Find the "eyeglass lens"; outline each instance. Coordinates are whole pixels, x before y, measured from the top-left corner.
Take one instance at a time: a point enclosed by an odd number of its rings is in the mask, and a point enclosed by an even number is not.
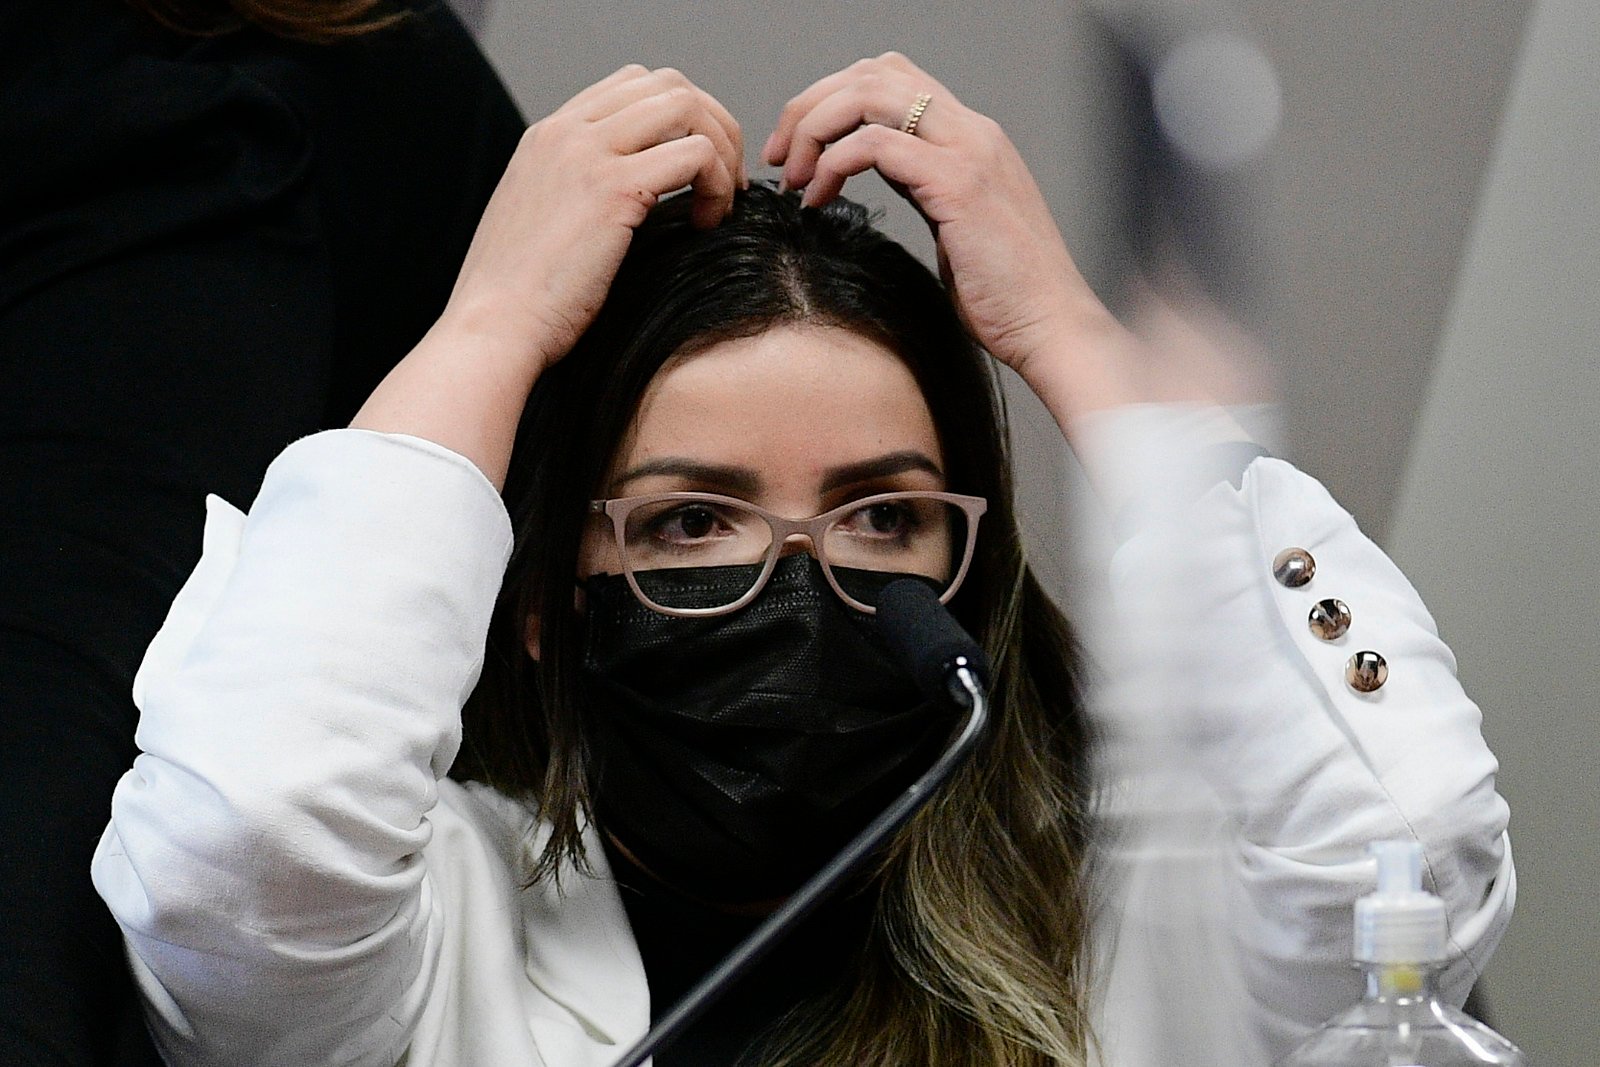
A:
[[[624,530],[627,563],[649,598],[667,608],[702,608],[737,602],[759,579],[761,566],[773,546],[774,530],[761,514],[729,502],[679,499],[644,504],[628,514]],[[836,581],[853,597],[872,606],[882,582],[871,581],[870,573],[924,575],[943,590],[951,582],[967,542],[967,516],[959,506],[947,501],[909,495],[865,504],[840,514],[827,527],[815,550]],[[648,572],[707,567],[730,568],[704,583],[648,580]]]

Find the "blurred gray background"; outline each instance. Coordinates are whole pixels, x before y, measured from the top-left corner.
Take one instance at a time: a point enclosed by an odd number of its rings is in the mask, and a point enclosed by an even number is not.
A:
[[[1485,732],[1500,758],[1520,878],[1518,914],[1485,983],[1494,1022],[1542,1067],[1600,1065],[1600,911],[1593,901],[1600,884],[1600,422],[1600,367],[1592,352],[1600,331],[1600,63],[1600,8],[1591,0],[1238,0],[1217,15],[1255,40],[1277,69],[1283,112],[1252,222],[1268,238],[1258,255],[1272,298],[1268,335],[1278,369],[1289,455],[1325,482],[1416,582],[1459,658],[1462,678],[1485,712]],[[459,0],[530,120],[625,62],[677,66],[726,103],[745,127],[751,164],[785,100],[818,76],[885,49],[901,50],[1007,129],[1033,168],[1079,261],[1096,285],[1113,288],[1125,255],[1118,178],[1128,136],[1109,86],[1117,73],[1098,22],[1078,2],[1027,0],[983,7],[940,0],[769,5],[729,0],[657,0],[653,3]],[[1026,397],[1015,396],[1029,528],[1042,571],[1066,595],[1073,580],[1062,534],[1075,477],[1058,437]],[[890,228],[925,255],[932,247],[917,218],[874,179],[854,180],[847,194],[887,208]],[[1102,11],[1156,6],[1153,0],[1103,0]]]

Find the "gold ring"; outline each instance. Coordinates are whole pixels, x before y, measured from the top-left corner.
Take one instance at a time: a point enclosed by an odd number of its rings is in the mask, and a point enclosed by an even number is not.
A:
[[[928,93],[920,93],[916,97],[899,129],[903,133],[914,136],[918,125],[932,99],[932,95]]]

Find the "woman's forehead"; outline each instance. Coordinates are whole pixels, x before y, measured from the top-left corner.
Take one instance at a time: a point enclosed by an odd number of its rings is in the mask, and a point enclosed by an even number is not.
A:
[[[923,452],[942,469],[943,462],[932,414],[910,369],[894,352],[871,338],[836,327],[784,325],[753,336],[724,341],[668,362],[647,389],[611,467],[613,478],[636,466],[669,458],[692,459],[802,477],[890,453]]]

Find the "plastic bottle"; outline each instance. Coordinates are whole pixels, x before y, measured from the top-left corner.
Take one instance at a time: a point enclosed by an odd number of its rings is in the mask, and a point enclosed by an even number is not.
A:
[[[1366,992],[1362,1002],[1326,1023],[1279,1063],[1279,1067],[1479,1067],[1483,1065],[1524,1065],[1524,1056],[1516,1046],[1485,1025],[1437,1000],[1436,978],[1446,956],[1446,927],[1443,901],[1422,889],[1420,844],[1407,841],[1385,841],[1370,846],[1378,861],[1378,891],[1359,899],[1355,908],[1355,960],[1366,972]]]

